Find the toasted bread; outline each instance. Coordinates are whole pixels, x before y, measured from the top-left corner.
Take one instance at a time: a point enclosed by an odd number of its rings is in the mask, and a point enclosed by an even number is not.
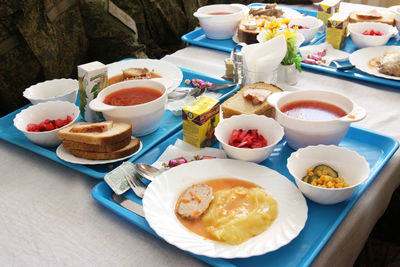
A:
[[[66,140],[88,144],[99,145],[113,144],[125,140],[132,135],[132,128],[131,124],[124,123],[120,122],[114,122],[111,128],[103,132],[73,132],[70,130],[74,127],[81,127],[85,125],[89,127],[93,127],[97,123],[89,123],[79,122],[81,123],[76,123],[70,126],[60,130],[58,133],[58,138],[62,140]]]
[[[274,85],[261,82],[256,83],[247,85],[242,88],[234,95],[228,99],[221,105],[221,109],[223,113],[223,118],[228,118],[234,115],[248,114],[252,114],[263,115],[270,117],[275,117],[275,111],[274,107],[270,106],[266,100],[260,103],[254,104],[252,100],[246,99],[244,95],[247,89],[267,90],[273,93],[282,91],[282,89]]]
[[[94,152],[110,152],[115,151],[121,149],[126,146],[131,142],[131,137],[129,137],[121,141],[111,144],[89,144],[67,140],[64,140],[62,143],[64,148],[69,149],[82,150]]]
[[[349,23],[366,22],[376,22],[388,24],[394,26],[395,26],[395,14],[390,12],[377,11],[373,9],[372,11],[366,12],[358,11],[354,11],[349,14]]]
[[[113,126],[113,121],[107,121],[103,122],[88,124],[75,124],[70,130],[71,132],[78,133],[85,133],[104,132],[112,128]]]
[[[82,158],[93,160],[99,160],[116,159],[128,156],[132,154],[140,148],[140,140],[137,138],[132,137],[130,143],[126,146],[118,150],[110,152],[98,152],[88,151],[76,149],[71,149],[69,150],[71,154],[77,157]]]

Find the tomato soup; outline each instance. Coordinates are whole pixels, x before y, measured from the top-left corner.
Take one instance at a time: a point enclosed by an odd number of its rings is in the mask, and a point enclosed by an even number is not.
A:
[[[119,90],[110,94],[102,101],[106,104],[116,106],[129,106],[143,104],[154,100],[162,96],[162,93],[156,89],[144,87],[135,87],[131,88]]]
[[[287,104],[280,108],[281,111],[287,115],[295,118],[300,119],[312,121],[323,121],[336,119],[345,116],[347,113],[343,110],[335,105],[323,102],[311,100],[303,100],[301,101],[295,101]]]

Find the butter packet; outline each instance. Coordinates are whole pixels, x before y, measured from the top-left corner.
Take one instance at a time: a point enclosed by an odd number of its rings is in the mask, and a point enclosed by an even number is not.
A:
[[[104,180],[117,195],[120,195],[124,193],[128,190],[130,189],[130,187],[126,179],[125,178],[126,175],[133,175],[136,171],[135,165],[133,163],[129,162],[123,162],[121,165],[116,168],[105,175]]]
[[[346,14],[338,13],[329,18],[327,26],[326,38],[326,42],[332,45],[333,48],[338,49],[342,49],[345,44],[345,43],[347,36],[348,29],[347,29],[349,22],[349,16]]]
[[[336,13],[340,12],[339,11],[340,4],[341,0],[325,0],[321,2],[320,1],[318,8],[317,18],[323,21],[325,26],[327,25],[328,21],[328,19]]]

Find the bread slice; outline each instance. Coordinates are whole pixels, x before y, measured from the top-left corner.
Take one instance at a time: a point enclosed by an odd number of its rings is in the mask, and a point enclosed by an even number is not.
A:
[[[368,12],[354,11],[349,14],[349,22],[351,23],[364,22],[376,22],[388,24],[394,26],[395,26],[395,14],[390,12],[377,11],[373,10],[369,13],[372,15],[367,15],[369,14]],[[381,14],[378,17],[377,14]]]
[[[221,105],[221,109],[223,113],[223,118],[228,118],[234,115],[248,114],[252,114],[263,115],[270,117],[275,117],[275,111],[274,107],[270,106],[267,101],[256,104],[255,105],[251,99],[246,99],[244,95],[247,89],[267,90],[273,93],[278,92],[282,92],[282,89],[274,85],[261,82],[256,83],[247,85],[242,88],[234,95],[228,99]]]
[[[128,156],[132,154],[137,151],[140,147],[140,140],[137,138],[132,137],[128,145],[118,150],[110,152],[98,152],[88,151],[76,149],[71,149],[69,150],[71,154],[77,157],[82,158],[93,160],[101,160],[116,159]]]
[[[70,130],[74,127],[80,127],[85,126],[91,127],[97,123],[93,123],[79,122],[81,123],[76,123],[70,126],[60,130],[58,133],[58,138],[62,140],[66,140],[88,144],[99,145],[103,145],[114,144],[125,140],[132,135],[132,128],[131,124],[124,123],[120,122],[114,122],[111,128],[103,132],[73,132]]]
[[[70,131],[76,133],[87,133],[100,132],[104,132],[112,128],[113,126],[113,121],[106,121],[104,122],[95,123],[87,124],[76,124],[72,127]]]
[[[62,143],[64,148],[69,149],[82,150],[96,152],[110,152],[115,151],[121,149],[126,146],[131,142],[131,137],[129,137],[121,141],[111,144],[88,144],[80,142],[65,140]]]

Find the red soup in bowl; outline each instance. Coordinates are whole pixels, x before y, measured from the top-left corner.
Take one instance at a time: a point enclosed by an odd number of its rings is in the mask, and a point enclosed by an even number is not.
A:
[[[114,92],[105,97],[103,102],[106,104],[116,106],[130,106],[142,104],[150,102],[162,96],[162,93],[156,89],[144,87],[133,87],[135,88],[122,89]]]
[[[287,115],[299,119],[313,121],[321,121],[332,120],[337,119],[348,114],[341,108],[335,105],[319,101],[313,100],[299,100],[301,101],[296,101],[288,103],[281,107],[280,110]]]

